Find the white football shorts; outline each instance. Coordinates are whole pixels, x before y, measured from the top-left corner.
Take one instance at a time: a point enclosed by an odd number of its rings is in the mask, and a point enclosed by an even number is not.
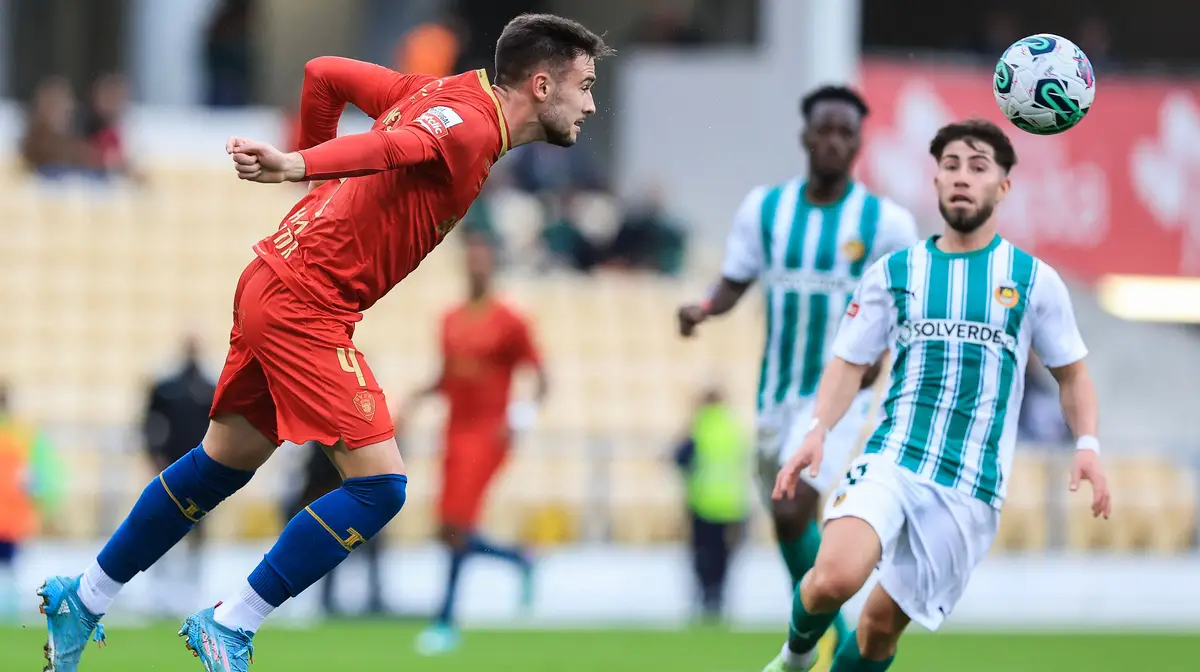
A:
[[[931,631],[937,629],[959,601],[974,570],[987,554],[998,531],[1000,511],[966,493],[937,484],[896,464],[890,455],[868,454],[854,460],[825,506],[824,519],[826,523],[842,517],[856,517],[868,523],[878,534],[883,551],[879,569],[879,581],[884,590],[913,621]]]
[[[768,503],[780,468],[799,448],[810,426],[815,408],[815,398],[809,398],[795,405],[778,407],[759,416],[757,420],[757,442],[758,470],[761,489]],[[823,495],[837,483],[849,463],[860,450],[879,421],[875,390],[873,386],[859,392],[845,415],[826,437],[821,467],[816,478],[810,477],[806,468],[801,478]]]

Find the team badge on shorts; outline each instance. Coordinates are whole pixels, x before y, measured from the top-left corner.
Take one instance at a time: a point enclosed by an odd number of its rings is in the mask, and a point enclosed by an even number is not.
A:
[[[1003,285],[996,288],[994,295],[996,301],[1005,308],[1010,309],[1017,305],[1020,298],[1020,294],[1016,287]]]
[[[833,501],[832,506],[835,507],[839,506],[844,500],[846,496],[846,492],[842,491],[843,492],[838,492],[835,496]]]
[[[362,416],[369,422],[373,422],[376,409],[376,403],[373,394],[369,391],[365,390],[361,390],[354,395],[353,403]]]

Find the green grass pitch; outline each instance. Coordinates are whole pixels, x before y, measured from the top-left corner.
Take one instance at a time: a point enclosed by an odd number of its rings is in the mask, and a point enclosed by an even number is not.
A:
[[[417,625],[378,621],[345,621],[322,624],[311,629],[267,628],[256,638],[256,659],[251,672],[290,672],[313,670],[452,672],[603,672],[617,671],[690,672],[757,672],[781,645],[780,634],[736,632],[722,629],[554,631],[536,630],[467,630],[460,652],[441,658],[423,658],[412,652]],[[1064,672],[1075,669],[1091,672],[1136,672],[1191,671],[1200,670],[1200,634],[1087,634],[913,634],[904,638],[893,672]],[[199,663],[191,659],[170,623],[133,629],[109,628],[109,646],[100,650],[92,643],[82,662],[79,672],[201,671]],[[30,672],[42,669],[43,629],[31,626],[0,628],[0,672]]]

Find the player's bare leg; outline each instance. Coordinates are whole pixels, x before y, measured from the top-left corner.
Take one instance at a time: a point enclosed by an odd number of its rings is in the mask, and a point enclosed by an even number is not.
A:
[[[882,672],[890,666],[895,656],[899,639],[910,622],[909,618],[881,586],[877,585],[870,594],[861,614],[855,638],[849,638],[838,650],[831,672]]]
[[[824,535],[815,565],[796,588],[788,640],[780,654],[765,668],[764,672],[809,671],[815,663],[815,648],[821,637],[829,627],[842,605],[860,590],[881,558],[882,550],[878,535],[868,523],[858,518],[842,517],[828,522],[824,528]]]
[[[253,654],[252,638],[267,616],[287,599],[297,596],[336,567],[355,549],[377,534],[401,510],[406,497],[405,466],[395,439],[390,438],[352,449],[341,441],[325,450],[344,478],[342,486],[313,502],[290,521],[275,544],[235,596],[187,618],[179,634],[187,639],[187,645],[209,671],[246,672]]]
[[[273,454],[275,445],[240,415],[221,415],[212,420],[202,444],[166,469],[147,485],[137,503],[96,559],[79,577],[49,577],[38,592],[42,599],[41,609],[47,616],[48,640],[45,649],[48,670],[56,672],[74,672],[90,636],[102,643],[105,635],[99,621],[123,586],[138,573],[149,568],[182,539],[203,516],[251,480],[253,472]]]

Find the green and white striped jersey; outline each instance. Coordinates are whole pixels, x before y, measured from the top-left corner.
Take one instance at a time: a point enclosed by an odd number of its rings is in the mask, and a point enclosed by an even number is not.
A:
[[[843,198],[832,205],[814,206],[804,196],[804,181],[798,178],[775,186],[755,188],[747,195],[737,213],[728,240],[721,275],[736,282],[760,281],[765,292],[766,329],[757,402],[760,415],[814,396],[822,370],[832,356],[830,348],[844,310],[865,269],[886,254],[909,247],[917,241],[917,230],[912,214],[890,200],[873,194],[860,184],[852,183]]]
[[[888,348],[895,348],[889,391],[884,406],[884,418],[867,445],[866,452],[890,455],[900,466],[944,486],[963,491],[999,509],[1003,503],[1013,457],[1029,350],[1031,345],[1048,367],[1061,367],[1081,360],[1087,354],[1065,285],[1054,269],[998,236],[985,248],[965,254],[949,254],[936,249],[936,236],[925,243],[884,257],[867,271],[845,315],[833,349],[836,356],[858,365],[873,362]]]

